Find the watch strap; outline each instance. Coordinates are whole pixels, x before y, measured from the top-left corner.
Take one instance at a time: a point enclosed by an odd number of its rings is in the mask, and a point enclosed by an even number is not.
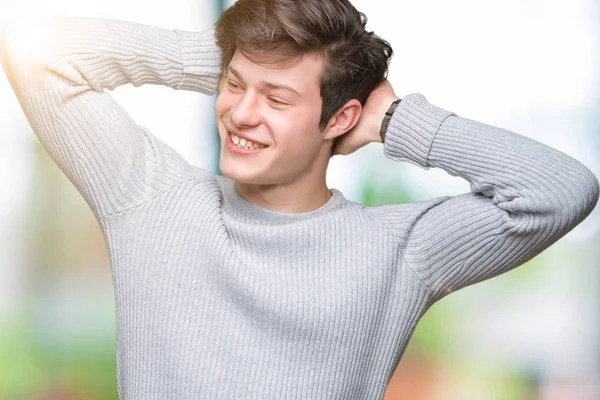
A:
[[[391,104],[387,112],[386,113],[381,125],[380,132],[381,142],[385,144],[385,137],[390,120],[395,111],[397,107],[400,103],[402,99],[398,99]]]

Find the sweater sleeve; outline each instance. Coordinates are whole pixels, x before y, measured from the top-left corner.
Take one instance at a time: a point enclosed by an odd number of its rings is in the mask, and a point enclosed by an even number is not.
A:
[[[215,42],[213,29],[197,32],[164,29],[132,22],[110,19],[42,15],[18,19],[4,26],[0,43],[0,58],[5,72],[30,125],[44,148],[85,199],[98,219],[130,209],[147,201],[180,183],[209,172],[190,165],[173,149],[158,139],[146,128],[136,124],[128,114],[104,89],[112,90],[118,86],[129,83],[136,87],[146,84],[163,85],[176,90],[191,90],[209,95],[216,92],[220,71],[220,52]]]
[[[429,103],[423,95],[414,92],[404,98],[394,113],[388,126],[384,147],[385,156],[396,161],[406,161],[427,170],[433,167],[441,168],[453,176],[459,176],[469,181],[471,191],[457,196],[444,196],[422,202],[384,206],[385,209],[373,210],[397,236],[403,262],[431,292],[434,300],[463,287],[498,275],[514,268],[533,258],[561,238],[587,217],[598,203],[599,191],[598,179],[586,166],[564,153],[525,136],[507,130],[464,118]]]

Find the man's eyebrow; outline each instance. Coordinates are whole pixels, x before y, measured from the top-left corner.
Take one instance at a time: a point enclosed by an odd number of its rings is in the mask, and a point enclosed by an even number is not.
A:
[[[262,80],[259,83],[264,86],[273,89],[281,89],[290,91],[294,93],[299,96],[301,96],[299,92],[298,92],[294,89],[286,85],[269,82]],[[228,66],[228,70],[239,79],[243,81],[243,79],[240,74],[237,70],[230,66]]]

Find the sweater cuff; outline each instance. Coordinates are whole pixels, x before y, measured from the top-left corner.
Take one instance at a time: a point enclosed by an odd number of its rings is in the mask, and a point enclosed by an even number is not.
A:
[[[187,31],[178,29],[174,29],[178,36],[184,73],[181,81],[176,89],[196,91],[211,95],[216,92],[221,72],[221,52],[216,43],[214,33],[214,29],[209,29],[201,31]]]
[[[430,167],[428,163],[428,155],[437,131],[446,118],[456,114],[429,103],[421,93],[413,93],[403,97],[390,120],[385,136],[384,149],[384,154],[389,158],[396,161],[405,161],[426,169]]]

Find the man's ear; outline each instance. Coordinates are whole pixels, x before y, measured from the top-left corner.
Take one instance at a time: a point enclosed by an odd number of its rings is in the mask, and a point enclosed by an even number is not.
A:
[[[351,130],[357,123],[360,117],[362,109],[360,102],[356,99],[351,99],[346,103],[331,117],[327,127],[327,132],[324,138],[327,139],[333,139]]]

